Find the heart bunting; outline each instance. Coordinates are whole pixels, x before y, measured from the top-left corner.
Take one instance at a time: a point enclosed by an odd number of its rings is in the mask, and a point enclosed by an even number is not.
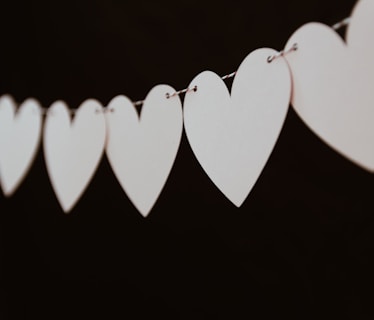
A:
[[[105,109],[94,99],[87,100],[73,113],[63,101],[57,101],[48,109],[43,130],[43,115],[45,111],[35,99],[27,99],[19,107],[9,95],[0,96],[0,186],[5,196],[12,196],[25,178],[34,160],[42,137],[46,165],[50,181],[59,203],[65,213],[69,213],[77,203],[92,179],[105,152],[116,178],[131,202],[143,217],[147,217],[161,194],[173,167],[181,140],[184,125],[187,139],[196,158],[207,175],[221,192],[238,208],[242,205],[254,187],[271,155],[283,126],[290,102],[302,121],[326,144],[353,163],[374,174],[374,39],[371,33],[374,28],[374,0],[359,0],[351,16],[330,27],[320,23],[309,23],[299,28],[288,40],[284,50],[280,52],[267,48],[255,50],[244,59],[237,71],[222,78],[208,70],[197,75],[187,88],[177,91],[167,85],[156,85],[142,102],[134,103],[123,95],[115,97]],[[346,40],[342,39],[335,30],[348,24]],[[231,91],[223,80],[233,76]],[[183,107],[179,95],[185,93]],[[136,109],[141,103],[142,109]]]
[[[291,83],[289,71],[286,61],[280,57],[269,64],[268,57],[277,54],[274,50],[265,48],[256,50],[246,57],[238,69],[232,85],[231,96],[223,80],[213,72],[206,71],[198,75],[190,84],[190,88],[197,87],[197,92],[187,92],[184,102],[184,124],[189,143],[197,159],[209,177],[227,198],[239,207],[244,201],[253,187],[268,159],[276,142],[284,122],[288,108],[291,90]]]

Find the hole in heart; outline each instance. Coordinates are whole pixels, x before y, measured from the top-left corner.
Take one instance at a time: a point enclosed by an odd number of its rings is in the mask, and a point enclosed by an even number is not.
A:
[[[114,113],[114,111],[115,111],[113,107],[109,108],[105,108],[103,109],[103,113]]]
[[[291,48],[287,50],[283,50],[274,55],[268,56],[267,61],[269,63],[273,62],[276,59],[280,57],[284,57],[286,55],[290,53],[298,50],[298,44],[296,43],[294,43]]]
[[[188,92],[192,91],[196,92],[197,90],[197,86],[195,85],[192,89],[188,87],[188,88],[183,89],[173,93],[172,94],[168,93],[165,94],[166,98],[169,99],[175,96],[186,94]]]
[[[43,116],[53,116],[54,114],[53,110],[52,110],[48,108],[44,108],[43,111]]]

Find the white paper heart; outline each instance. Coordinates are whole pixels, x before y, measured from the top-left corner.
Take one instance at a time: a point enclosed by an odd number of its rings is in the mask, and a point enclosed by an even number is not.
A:
[[[199,162],[209,177],[227,198],[239,207],[247,197],[264,167],[276,142],[285,119],[289,103],[291,88],[291,83],[289,71],[286,61],[282,58],[277,59],[270,63],[266,62],[269,56],[277,53],[271,49],[263,48],[253,52],[242,62],[234,79],[231,92],[231,96],[224,82],[214,72],[206,71],[198,75],[190,84],[190,88],[197,86],[197,91],[187,93],[184,102],[184,120],[187,136],[192,149]]]
[[[18,113],[16,104],[10,96],[4,96],[0,98],[0,180],[2,189],[5,196],[11,196],[19,186],[27,174],[36,155],[40,142],[42,123],[42,117],[41,108],[38,102],[33,99],[26,100],[19,108]]]
[[[65,213],[68,213],[75,205],[83,193],[95,173],[104,151],[106,136],[106,124],[102,106],[96,100],[86,100],[79,108],[76,112],[73,121],[71,121],[70,111],[65,103],[61,101],[55,102],[49,109],[45,125],[43,142],[46,164],[50,180],[58,200]]]
[[[359,2],[354,11],[347,33],[347,45],[336,32],[329,27],[318,23],[310,23],[301,27],[291,36],[285,48],[298,44],[298,50],[286,56],[289,63],[293,79],[293,90],[292,105],[304,122],[323,140],[334,149],[358,165],[370,171],[374,171],[374,65],[373,61],[374,51],[374,39],[372,35],[374,28],[374,0],[364,0]]]
[[[180,143],[183,126],[182,108],[180,98],[176,96],[166,99],[166,93],[172,94],[176,90],[166,85],[158,85],[151,90],[147,96],[143,105],[140,118],[135,108],[130,100],[124,96],[119,96],[110,101],[106,115],[108,130],[108,140],[106,151],[111,166],[119,182],[133,204],[144,217],[148,215],[160,194],[166,182],[174,162]]]

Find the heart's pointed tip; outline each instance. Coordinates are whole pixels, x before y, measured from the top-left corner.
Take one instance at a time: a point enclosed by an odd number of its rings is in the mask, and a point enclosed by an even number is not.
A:
[[[68,215],[69,214],[70,214],[73,208],[75,203],[67,203],[61,202],[60,204],[64,214]]]
[[[66,215],[70,215],[71,213],[72,208],[71,210],[71,208],[65,209],[63,207],[63,213]]]
[[[147,218],[151,211],[152,207],[148,208],[141,208],[137,207],[138,212],[140,213],[143,218]]]
[[[9,197],[13,196],[13,195],[15,192],[16,188],[14,187],[9,187],[5,185],[1,185],[1,188],[5,197],[9,198]]]
[[[230,199],[231,202],[238,208],[240,208],[244,202],[245,200],[246,199],[234,200]]]
[[[148,217],[149,213],[150,212],[143,212],[145,213],[141,212],[140,211],[141,216],[145,219]]]
[[[152,209],[153,209],[158,197],[157,198],[153,197],[150,199],[138,198],[135,196],[129,196],[129,198],[134,208],[140,213],[143,218],[147,218],[150,213],[151,213]]]
[[[14,190],[9,190],[11,191],[3,191],[5,197],[9,198],[13,196],[14,192]]]
[[[228,195],[230,194],[223,193],[229,201],[233,204],[238,208],[240,208],[246,199],[247,197],[247,195],[243,196],[240,196],[236,194],[234,195],[235,194]]]

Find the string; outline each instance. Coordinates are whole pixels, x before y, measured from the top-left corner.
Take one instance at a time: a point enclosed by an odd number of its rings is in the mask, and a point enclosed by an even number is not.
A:
[[[283,50],[274,55],[268,57],[267,62],[270,63],[274,60],[278,58],[288,54],[298,49],[298,47],[297,43],[294,43],[291,47],[291,48],[287,50]],[[177,91],[172,94],[167,93],[166,96],[167,100],[168,99],[174,96],[175,96],[192,91],[197,91],[197,85],[192,88],[188,87],[184,89],[180,90]],[[336,31],[350,24],[351,17],[348,17],[331,26],[335,31]],[[236,75],[237,71],[228,74],[221,77],[222,81],[233,77]],[[139,106],[143,104],[145,100],[141,100],[134,102],[134,106]]]
[[[283,50],[279,52],[278,53],[268,57],[267,62],[270,63],[275,59],[282,57],[298,49],[298,44],[296,43],[294,43],[291,48],[287,50]],[[350,22],[350,17],[348,17],[337,23],[332,26],[331,27],[336,31],[343,27],[347,26]]]
[[[267,58],[267,62],[270,63],[276,59],[284,56],[292,52],[296,51],[298,48],[297,42],[291,46],[291,48],[287,50],[283,50]],[[177,91],[171,94],[166,92],[166,98],[169,99],[173,97],[193,91],[196,92],[198,89],[197,85],[192,88],[188,87]],[[348,26],[351,20],[351,17],[347,17],[331,26],[331,28],[336,31],[344,27]],[[236,75],[237,71],[235,71],[220,77],[224,81],[230,78],[232,78]],[[142,106],[145,100],[140,100],[133,102],[134,107]],[[48,112],[48,108],[42,108],[43,115],[46,115]],[[70,109],[70,114],[74,115],[77,109]],[[107,112],[106,108],[104,108],[104,112]]]
[[[333,25],[332,27],[334,30],[338,30],[343,27],[348,26],[351,20],[351,19],[352,18],[348,17],[339,22]]]

